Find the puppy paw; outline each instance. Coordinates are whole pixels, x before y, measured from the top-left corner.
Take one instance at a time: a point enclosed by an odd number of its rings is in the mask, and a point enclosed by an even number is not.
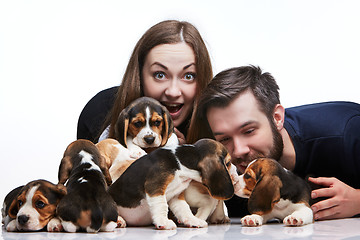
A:
[[[260,217],[262,216],[255,214],[251,214],[253,215],[248,215],[242,218],[241,221],[242,225],[245,226],[253,227],[257,226],[261,226],[263,223],[263,217]]]
[[[13,232],[17,231],[16,222],[16,220],[11,220],[13,221],[10,221],[6,227],[6,230],[9,232]]]
[[[194,216],[193,217],[189,217],[182,220],[181,223],[185,225],[186,227],[195,228],[203,228],[208,226],[207,222],[201,219]]]
[[[296,218],[298,217],[290,215],[286,217],[285,217],[283,221],[284,224],[288,226],[300,226],[304,224],[303,220],[300,218]]]
[[[47,225],[47,231],[50,232],[59,232],[63,231],[63,227],[61,223],[61,220],[57,218],[52,218],[54,219],[51,219]]]
[[[117,228],[125,228],[126,226],[126,221],[120,216],[118,216],[117,223]]]
[[[156,223],[155,222],[155,227],[160,230],[172,230],[177,228],[176,224],[171,220],[167,219],[162,219],[164,220],[161,220]]]

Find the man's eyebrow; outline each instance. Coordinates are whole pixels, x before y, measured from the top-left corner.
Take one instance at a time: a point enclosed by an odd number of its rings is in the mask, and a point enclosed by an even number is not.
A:
[[[238,127],[237,130],[247,127],[247,126],[255,123],[257,122],[253,120],[249,120],[251,121],[248,121]],[[215,136],[223,135],[226,133],[220,132],[213,132],[214,137]]]

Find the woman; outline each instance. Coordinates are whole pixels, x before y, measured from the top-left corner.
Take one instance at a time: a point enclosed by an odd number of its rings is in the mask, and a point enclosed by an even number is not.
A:
[[[140,39],[136,45],[131,56],[120,86],[102,91],[89,101],[79,117],[77,138],[84,138],[92,141],[97,142],[100,135],[106,128],[105,136],[114,138],[114,127],[120,112],[134,100],[142,96],[146,96],[155,98],[167,107],[174,121],[175,131],[181,144],[186,142],[185,138],[191,117],[196,96],[205,88],[212,78],[212,68],[210,58],[204,42],[198,31],[194,26],[187,22],[182,22],[174,20],[167,20],[159,23],[150,28]]]

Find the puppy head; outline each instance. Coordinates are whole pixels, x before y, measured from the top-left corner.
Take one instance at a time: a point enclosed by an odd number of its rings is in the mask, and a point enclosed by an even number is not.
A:
[[[127,138],[130,137],[135,144],[142,148],[150,148],[164,146],[170,136],[173,132],[173,122],[167,109],[156,100],[148,97],[141,97],[134,101],[120,113],[115,128],[115,138],[123,145],[127,147]]]
[[[57,205],[61,198],[66,195],[66,188],[61,184],[55,185],[45,180],[37,180],[29,183],[22,188],[14,198],[10,205],[8,212],[9,217],[16,220],[16,226],[19,231],[35,231],[43,229],[47,224],[55,215]]]
[[[231,158],[225,147],[220,143],[214,140],[210,139],[202,139],[197,141],[194,145],[199,151],[201,158],[198,164],[201,174],[202,179],[202,183],[207,187],[211,196],[217,199],[224,200],[228,199],[232,197],[234,193],[234,189],[230,175],[229,170],[231,166]]]
[[[254,213],[262,215],[268,212],[270,212],[276,202],[277,203],[280,199],[280,190],[282,186],[282,183],[277,173],[277,168],[279,163],[272,159],[264,158],[259,159],[255,160],[249,164],[244,173],[244,174],[239,177],[240,179],[239,181],[240,189],[234,193],[240,197],[249,198],[248,206],[250,213]]]
[[[98,149],[95,144],[90,141],[82,139],[80,139],[71,143],[66,149],[60,164],[58,174],[59,184],[64,184],[69,178],[73,170],[84,162],[84,158],[87,158],[87,163],[93,164],[98,166],[103,174],[105,178],[107,184],[110,185],[112,181],[106,161],[106,159],[100,153]]]

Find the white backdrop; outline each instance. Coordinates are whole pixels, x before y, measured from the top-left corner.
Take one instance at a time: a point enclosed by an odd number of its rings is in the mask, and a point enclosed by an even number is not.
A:
[[[230,67],[252,64],[258,65],[273,75],[278,80],[282,104],[287,107],[309,103],[333,100],[346,100],[360,102],[359,86],[360,44],[360,2],[356,0],[320,0],[268,1],[264,0],[250,1],[235,0],[231,1],[192,0],[172,1],[165,0],[141,1],[64,0],[60,1],[46,0],[0,0],[0,162],[0,202],[5,194],[18,185],[41,178],[56,182],[59,162],[67,145],[76,138],[76,127],[79,114],[88,100],[100,90],[120,84],[121,78],[135,43],[148,28],[160,21],[168,19],[186,20],[194,24],[199,30],[207,44],[212,60],[215,74]]]

